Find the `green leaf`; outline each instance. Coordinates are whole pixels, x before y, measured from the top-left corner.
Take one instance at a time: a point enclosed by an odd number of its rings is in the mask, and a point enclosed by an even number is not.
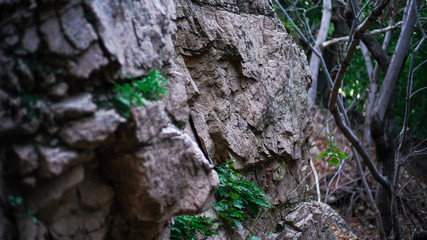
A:
[[[332,158],[329,160],[330,164],[335,165],[337,168],[339,165],[340,161],[336,158]]]
[[[238,228],[243,228],[243,227],[240,221],[235,219],[233,220],[235,224]]]
[[[215,210],[222,212],[224,211],[224,208],[220,206],[214,206]]]
[[[240,197],[241,196],[232,192],[231,193],[231,199],[236,199]]]
[[[327,157],[327,153],[320,153],[322,154],[318,154],[317,157],[318,158],[323,158],[321,157],[326,158]]]
[[[340,152],[338,152],[338,155],[343,159],[348,159],[348,158],[344,153]]]

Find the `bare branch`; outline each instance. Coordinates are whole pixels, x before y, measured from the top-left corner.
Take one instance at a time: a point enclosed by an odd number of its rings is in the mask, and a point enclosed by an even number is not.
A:
[[[390,190],[386,192],[391,195],[391,188],[388,182],[379,172],[376,168],[374,164],[366,150],[351,130],[347,126],[344,122],[334,104],[334,109],[337,114],[334,114],[334,118],[336,119],[338,127],[355,147],[356,147],[357,151],[361,154],[362,158],[376,181],[380,183],[385,189]],[[324,70],[327,77],[328,83],[333,87],[333,83],[327,68],[324,60],[322,56],[319,52],[314,46],[310,44],[306,37],[302,34],[301,30],[296,26],[286,11],[277,0],[275,1],[279,7],[291,23],[294,24],[296,30],[300,36],[310,47],[313,52],[320,58],[323,70]],[[356,30],[356,34],[360,40],[360,34],[359,32],[363,33],[375,20],[380,14],[383,8],[388,4],[389,0],[384,0],[383,2],[377,5],[377,6],[360,27]],[[342,111],[345,118],[349,123],[347,115],[344,110],[343,104],[341,98],[336,96],[337,92],[336,90],[334,102],[337,101],[339,107]],[[353,54],[355,49],[355,44],[353,47]],[[347,62],[347,66],[344,68],[347,68],[348,64]],[[340,81],[342,81],[342,76]]]
[[[427,89],[427,85],[426,87],[423,87],[417,90],[411,94],[411,97],[415,95],[417,93],[423,90]]]
[[[403,22],[401,21],[399,21],[399,22],[392,26],[389,26],[385,28],[381,29],[377,29],[370,32],[368,33],[371,34],[378,34],[390,31],[395,29],[401,26]]]
[[[380,174],[378,170],[375,166],[369,155],[364,147],[352,131],[344,122],[341,116],[339,111],[336,107],[338,91],[339,87],[340,87],[346,71],[349,65],[351,59],[354,54],[356,48],[363,34],[375,21],[379,17],[383,10],[387,5],[389,1],[388,0],[384,0],[376,6],[362,24],[357,27],[352,39],[350,42],[347,53],[343,61],[336,77],[334,83],[331,93],[329,104],[329,108],[332,113],[339,128],[350,142],[352,143],[359,153],[376,181],[380,183],[386,190],[389,196],[391,196],[391,188],[390,184],[386,178]]]
[[[356,161],[361,177],[362,183],[365,189],[365,191],[367,195],[369,203],[374,210],[376,216],[380,234],[380,239],[384,239],[386,238],[383,225],[381,214],[378,208],[372,195],[372,193],[367,182],[359,157],[355,148],[353,147],[352,146],[352,150],[354,154]]]
[[[323,6],[321,23],[320,27],[315,44],[316,49],[320,44],[326,40],[327,35],[330,24],[332,7],[331,0],[323,0]],[[316,100],[317,81],[318,77],[320,58],[315,55],[317,54],[313,53],[311,55],[309,66],[310,71],[312,75],[312,85],[308,92],[309,96],[312,101],[312,105],[314,105]]]
[[[321,196],[320,191],[319,180],[317,172],[313,163],[312,159],[310,157],[310,165],[312,169],[314,175],[316,187],[317,195],[318,198],[317,199],[318,202],[321,202]]]
[[[348,41],[349,37],[348,36],[344,36],[344,37],[335,38],[324,42],[319,45],[320,49],[323,49],[328,46],[331,45],[344,41]],[[386,27],[386,28],[374,30],[370,32],[369,32],[365,34],[370,34],[375,35],[373,34],[378,34],[391,31],[401,26],[402,25],[402,21],[399,22],[395,24],[396,25]]]
[[[364,6],[360,9],[359,13],[356,15],[356,19],[358,19],[360,15],[367,6],[372,0],[370,0],[366,2]]]
[[[400,232],[398,215],[398,211],[396,201],[397,190],[399,181],[400,169],[402,162],[406,161],[402,159],[403,153],[403,145],[406,141],[407,135],[409,118],[410,106],[410,102],[412,94],[412,88],[415,56],[421,47],[421,46],[427,38],[423,30],[419,20],[417,3],[416,0],[412,0],[412,3],[408,3],[408,15],[406,19],[409,23],[417,21],[423,35],[423,37],[416,47],[412,52],[411,57],[410,67],[408,77],[406,93],[406,100],[405,109],[404,120],[401,132],[399,138],[399,144],[398,149],[396,155],[395,164],[396,166],[393,179],[393,188],[391,202],[391,207],[393,228],[393,232],[395,239],[400,239]],[[407,28],[411,29],[411,24]],[[400,38],[398,44],[396,48],[399,46]],[[411,33],[414,27],[413,25]]]

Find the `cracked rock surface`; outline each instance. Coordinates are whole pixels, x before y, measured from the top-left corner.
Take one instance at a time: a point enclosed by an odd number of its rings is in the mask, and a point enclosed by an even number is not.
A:
[[[290,212],[289,206],[304,202],[310,177],[307,149],[311,130],[307,92],[310,81],[305,57],[275,16],[269,0],[155,0],[127,1],[113,0],[29,1],[0,1],[0,169],[2,174],[0,184],[0,239],[60,239],[66,240],[89,239],[169,239],[170,218],[177,215],[202,213],[210,208],[212,198],[219,182],[214,166],[232,157],[238,171],[246,178],[264,188],[272,203],[281,208],[280,213]],[[130,108],[130,117],[124,117],[112,102],[115,96],[114,83],[122,84],[146,75],[155,68],[169,77],[168,95],[158,102],[147,102],[147,106]],[[222,232],[223,239],[245,239],[244,233]],[[269,222],[263,218],[254,232],[260,232]],[[297,229],[305,237],[311,230],[302,226]],[[11,205],[10,199],[23,199],[19,204]],[[281,171],[277,171],[284,161],[288,167]],[[301,216],[310,213],[298,210]]]

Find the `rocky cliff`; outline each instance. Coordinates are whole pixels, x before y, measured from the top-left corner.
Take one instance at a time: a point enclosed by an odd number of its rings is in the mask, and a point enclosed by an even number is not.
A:
[[[269,218],[262,219],[252,232],[264,231],[269,220],[274,219],[273,229],[280,225],[286,230],[270,235],[279,239],[298,237],[302,239],[329,231],[329,225],[320,218],[322,211],[312,212],[305,202],[310,173],[308,162],[308,138],[311,132],[307,91],[310,80],[307,73],[306,58],[276,17],[269,0],[164,0],[122,1],[80,0],[64,1],[2,0],[0,4],[0,126],[1,178],[0,239],[168,239],[171,216],[193,214],[208,210],[219,181],[213,167],[227,159],[234,159],[237,171],[264,188],[270,200],[279,210]],[[168,93],[160,102],[149,102],[144,106],[130,108],[130,118],[124,117],[112,103],[114,84],[147,75],[153,69],[163,72],[169,80]],[[245,238],[244,234],[230,231],[220,236],[230,239]],[[282,173],[276,171],[284,162],[289,166]]]

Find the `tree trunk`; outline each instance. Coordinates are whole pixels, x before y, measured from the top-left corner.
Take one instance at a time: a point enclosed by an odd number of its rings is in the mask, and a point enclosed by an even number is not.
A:
[[[383,124],[379,126],[371,125],[371,129],[372,137],[376,145],[376,159],[377,167],[386,178],[391,182],[392,182],[395,166],[394,167],[395,149],[395,145],[393,140],[394,136],[396,108],[397,92],[397,84],[392,88],[393,94],[393,101],[391,101],[387,109]],[[377,206],[380,211],[386,236],[389,236],[392,229],[392,218],[390,206],[390,198],[384,188],[379,184],[377,185],[376,202]]]
[[[395,160],[395,147],[394,140],[395,114],[397,95],[397,88],[401,70],[406,60],[410,50],[412,37],[418,9],[418,5],[416,0],[412,0],[407,3],[401,32],[396,47],[389,65],[373,111],[371,117],[371,124],[370,126],[373,140],[376,146],[378,168],[382,171],[382,175],[387,177],[390,183],[392,181],[395,168],[394,164]],[[389,235],[392,229],[392,220],[390,204],[390,197],[381,186],[379,186],[376,197],[377,204],[382,216],[383,224],[386,235]]]

